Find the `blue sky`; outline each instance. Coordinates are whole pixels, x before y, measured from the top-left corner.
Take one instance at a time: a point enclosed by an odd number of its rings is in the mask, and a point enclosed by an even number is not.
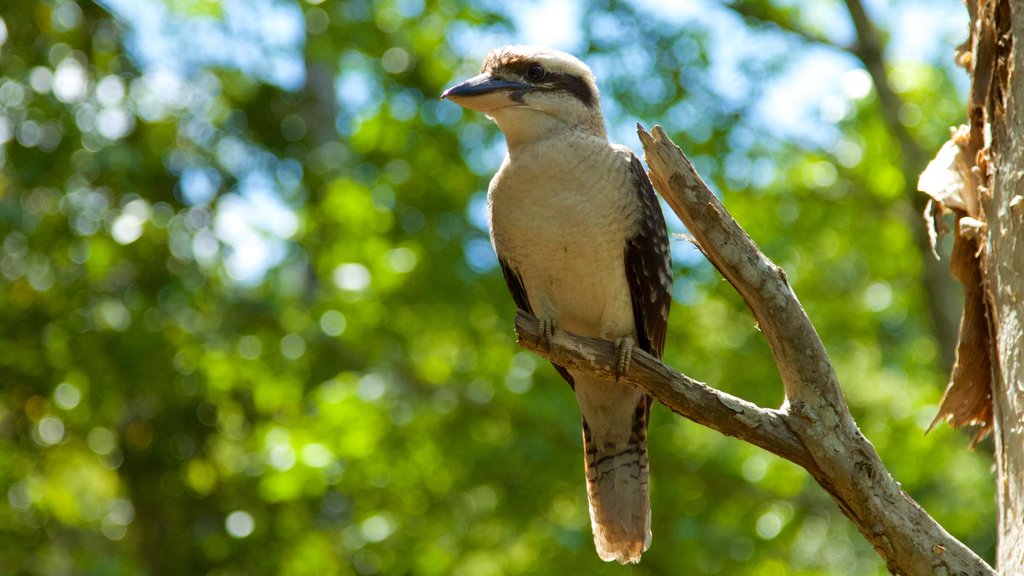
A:
[[[759,110],[763,118],[771,118],[786,136],[813,141],[828,121],[828,109],[823,119],[821,104],[847,100],[863,93],[861,87],[870,80],[852,56],[836,49],[809,45],[794,60],[786,73],[772,79]],[[891,31],[886,52],[890,62],[920,61],[946,63],[952,68],[952,46],[959,44],[967,35],[967,12],[961,1],[952,0],[888,2],[884,0],[867,0],[865,7],[881,28]],[[758,44],[742,41],[747,27],[734,12],[717,1],[674,0],[634,0],[635,4],[674,25],[698,23],[709,29],[715,82],[727,94],[732,90],[744,90],[743,80],[737,71],[741,63],[759,50]],[[582,37],[577,24],[581,19],[582,0],[533,1],[509,11],[518,26],[514,42],[546,45],[572,52],[580,48]],[[806,6],[804,16],[810,24],[823,30],[828,37],[840,45],[852,44],[855,34],[842,2],[785,0],[782,4]],[[632,122],[623,130],[613,129],[613,133],[633,134]],[[961,89],[966,93],[967,75],[960,72]]]

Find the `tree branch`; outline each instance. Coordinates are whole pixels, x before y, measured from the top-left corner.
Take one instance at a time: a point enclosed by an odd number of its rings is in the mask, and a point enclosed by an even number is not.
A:
[[[914,235],[915,244],[924,256],[924,277],[933,329],[940,346],[940,351],[945,369],[953,365],[953,354],[958,342],[959,323],[956,291],[944,266],[929,256],[931,244],[918,219],[925,208],[926,198],[917,192],[914,184],[928,159],[922,146],[900,119],[900,111],[906,103],[896,91],[889,80],[884,57],[885,48],[881,37],[860,0],[846,0],[845,4],[857,35],[857,40],[852,52],[862,63],[871,77],[877,93],[881,115],[890,132],[895,136],[901,152],[903,171],[907,185],[907,195],[914,209],[904,214]]]
[[[853,52],[853,47],[840,44],[822,34],[804,27],[770,4],[745,0],[736,0],[723,3],[724,7],[733,11],[743,18],[763,27],[773,26],[784,32],[794,35],[804,41],[847,52]]]
[[[846,0],[846,5],[857,36],[857,42],[852,52],[863,64],[871,77],[879,98],[882,115],[890,130],[897,138],[906,168],[905,172],[912,174],[919,174],[923,168],[927,159],[923,149],[899,118],[900,110],[904,104],[903,99],[898,95],[888,78],[884,57],[884,47],[878,32],[860,0]]]
[[[765,26],[773,26],[808,43],[831,48],[850,54],[859,60],[871,77],[878,96],[879,110],[884,123],[895,138],[901,153],[901,168],[907,183],[906,196],[910,204],[900,210],[914,234],[914,242],[924,258],[923,264],[924,284],[933,332],[938,341],[943,368],[952,366],[958,340],[959,324],[957,293],[945,266],[929,257],[931,250],[929,239],[918,222],[927,200],[915,191],[913,185],[924,166],[928,156],[919,142],[900,120],[900,114],[904,101],[893,87],[888,77],[884,55],[885,49],[882,39],[860,0],[846,0],[845,4],[856,34],[856,41],[850,45],[840,44],[825,36],[802,25],[789,13],[772,5],[748,0],[734,0],[723,5],[741,16]]]
[[[621,377],[620,381],[641,388],[678,414],[727,435],[736,437],[796,463],[805,468],[815,468],[816,464],[800,439],[789,428],[785,421],[787,416],[781,411],[762,408],[742,399],[710,387],[673,370],[639,348],[634,348],[629,372]],[[616,378],[617,354],[614,343],[557,329],[548,343],[536,317],[518,309],[515,322],[519,345],[561,366],[612,379]]]
[[[788,402],[812,410],[816,417],[836,421],[850,418],[841,390],[827,354],[814,328],[789,285],[784,271],[769,260],[725,209],[697,173],[690,162],[659,126],[654,128],[653,136],[638,125],[638,132],[644,147],[654,186],[692,234],[701,250],[744,299],[769,343],[782,378]]]
[[[674,411],[704,425],[762,447],[805,468],[829,494],[875,548],[893,573],[926,576],[937,574],[995,574],[985,562],[949,534],[900,489],[850,415],[829,358],[810,321],[790,287],[783,271],[767,258],[711,192],[679,149],[657,125],[651,134],[638,127],[655,188],[683,221],[703,252],[744,299],[769,342],[785,388],[787,403],[781,410],[764,409],[676,373],[648,355],[635,350],[631,367],[620,380],[641,387]],[[617,359],[614,344],[557,331],[547,343],[538,332],[536,319],[520,311],[516,323],[521,345],[560,365],[604,377],[614,377]]]

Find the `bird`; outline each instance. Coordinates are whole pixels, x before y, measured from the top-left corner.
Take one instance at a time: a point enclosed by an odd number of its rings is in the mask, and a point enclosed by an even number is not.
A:
[[[536,317],[549,345],[554,329],[615,341],[620,375],[628,368],[634,346],[660,359],[663,353],[671,299],[672,273],[667,228],[656,194],[639,158],[626,146],[609,143],[595,76],[586,64],[568,53],[540,46],[512,45],[492,50],[483,61],[481,73],[444,91],[442,98],[470,110],[482,112],[504,133],[508,152],[489,185],[487,206],[491,241],[506,283],[516,306]],[[636,564],[651,543],[647,431],[652,399],[639,389],[613,378],[600,378],[555,364],[555,369],[572,386],[581,414],[588,504],[596,551],[601,560]]]

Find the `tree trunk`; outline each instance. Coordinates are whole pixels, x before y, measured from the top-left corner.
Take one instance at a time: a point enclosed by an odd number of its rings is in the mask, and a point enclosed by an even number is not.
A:
[[[1024,36],[1024,5],[1010,0],[967,0],[971,23],[969,43],[960,49],[959,61],[970,71],[972,85],[968,100],[968,126],[960,127],[922,176],[920,187],[945,209],[957,213],[952,269],[965,285],[965,315],[962,323],[957,363],[938,418],[948,418],[953,425],[979,424],[983,434],[992,431],[995,440],[996,482],[999,514],[997,568],[1002,574],[1024,574],[1024,347],[1024,180],[1024,78],[1014,72],[1024,68],[1024,46],[1017,46],[1016,38]]]
[[[1016,46],[1016,37],[1024,38],[1024,5],[1003,0],[978,11],[983,25],[992,29],[994,33],[980,37],[996,40],[997,46],[990,48],[995,52],[986,118],[991,134],[989,165],[991,184],[988,194],[981,193],[981,203],[988,229],[987,256],[983,272],[994,333],[993,394],[995,450],[999,515],[998,569],[1005,574],[1024,574],[1024,402],[1024,196],[1024,109],[1024,76],[1013,72],[1024,69],[1024,45]]]

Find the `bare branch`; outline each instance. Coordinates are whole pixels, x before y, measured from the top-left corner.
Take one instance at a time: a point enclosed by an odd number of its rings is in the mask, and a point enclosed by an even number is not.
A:
[[[785,421],[811,454],[817,466],[808,469],[886,561],[890,571],[901,574],[928,575],[944,571],[951,574],[995,574],[990,567],[973,552],[950,535],[899,487],[850,415],[831,362],[811,322],[790,287],[783,271],[763,254],[705,184],[683,153],[657,125],[651,134],[638,126],[654,186],[685,224],[711,262],[743,297],[768,341],[785,388],[788,403]]]
[[[877,93],[880,115],[900,147],[902,168],[908,186],[906,197],[911,205],[900,211],[914,233],[915,244],[926,257],[923,263],[924,287],[928,294],[927,302],[933,331],[940,345],[940,353],[944,367],[951,366],[958,339],[959,318],[956,291],[944,266],[929,257],[929,239],[918,224],[919,214],[923,211],[926,200],[915,193],[911,184],[924,166],[927,155],[919,142],[899,118],[904,102],[889,80],[884,57],[885,48],[881,37],[860,0],[846,0],[845,4],[856,33],[856,41],[849,45],[839,43],[801,24],[798,19],[786,11],[767,3],[744,0],[734,0],[722,4],[741,16],[762,26],[773,26],[808,43],[835,49],[850,54],[859,60],[871,77]]]
[[[685,156],[668,138],[660,127],[654,127],[653,136],[638,126],[655,187],[691,233],[707,257],[743,297],[770,344],[786,390],[786,397],[790,403],[808,404],[818,413],[823,409],[834,409],[839,411],[829,419],[849,419],[848,411],[828,356],[814,328],[788,283],[784,271],[769,260],[725,209],[703,181]]]
[[[846,0],[846,5],[857,35],[857,42],[852,52],[863,64],[871,77],[878,94],[882,115],[891,132],[896,136],[902,154],[905,167],[904,172],[908,174],[919,174],[924,167],[927,158],[923,149],[899,118],[904,101],[895,90],[889,80],[885,65],[883,44],[877,30],[865,10],[860,0]]]
[[[994,574],[993,570],[973,552],[950,535],[898,486],[850,415],[828,355],[781,269],[764,256],[704,183],[680,150],[657,125],[650,134],[638,126],[655,187],[685,224],[704,253],[745,299],[769,342],[786,391],[787,405],[781,410],[768,410],[721,392],[672,371],[648,355],[637,352],[630,370],[621,379],[644,389],[678,413],[717,430],[752,443],[803,466],[830,495],[882,557],[892,573],[926,576],[937,574]],[[521,312],[516,320],[521,345],[563,366],[605,377],[614,376],[617,357],[613,344],[557,331],[549,343],[540,336],[535,319]]]
[[[720,391],[672,370],[652,356],[637,348],[633,350],[629,372],[621,376],[620,381],[639,387],[678,414],[726,435],[736,437],[796,463],[805,468],[816,467],[813,459],[800,440],[787,426],[785,414],[779,411],[761,408],[747,401]],[[615,378],[617,361],[615,346],[610,342],[557,330],[548,343],[535,317],[520,309],[516,317],[516,329],[519,345],[567,368],[586,371],[596,376]]]
[[[927,201],[925,197],[916,193],[913,183],[924,168],[929,156],[900,118],[905,102],[894,88],[889,78],[884,56],[885,48],[882,38],[860,0],[846,0],[846,6],[857,36],[857,40],[852,52],[862,63],[871,77],[878,96],[879,109],[884,122],[897,141],[901,152],[902,168],[907,184],[907,196],[913,207],[902,214],[911,225],[917,247],[925,257],[923,262],[924,286],[928,294],[928,305],[934,333],[939,342],[944,368],[953,364],[953,353],[957,346],[959,321],[956,291],[944,266],[928,256],[930,245],[926,232],[918,223],[918,215],[922,213]]]

